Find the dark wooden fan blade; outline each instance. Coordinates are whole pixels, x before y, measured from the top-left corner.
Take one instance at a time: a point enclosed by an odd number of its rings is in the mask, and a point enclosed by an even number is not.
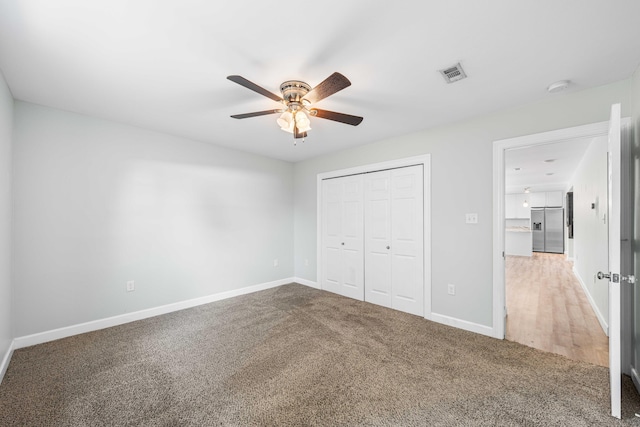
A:
[[[355,126],[359,125],[363,121],[363,117],[355,116],[342,113],[334,112],[325,110],[317,109],[310,109],[313,116],[343,123]]]
[[[281,97],[242,77],[238,75],[231,75],[226,78],[238,84],[256,92],[273,100],[277,102],[284,101]]]
[[[334,73],[311,90],[304,98],[313,104],[351,85],[351,82],[343,75],[335,71]]]
[[[271,114],[279,113],[283,110],[278,109],[274,109],[272,110],[268,110],[256,112],[240,114],[235,115],[231,115],[232,118],[238,119],[242,119],[259,116]]]

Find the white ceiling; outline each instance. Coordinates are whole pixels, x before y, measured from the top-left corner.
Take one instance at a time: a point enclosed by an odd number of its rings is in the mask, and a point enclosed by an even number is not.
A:
[[[529,187],[531,192],[566,190],[577,168],[593,138],[581,139],[575,139],[530,147],[509,149],[505,151],[505,189],[507,194],[516,193],[523,193],[525,188]]]
[[[326,0],[321,2],[166,0],[1,0],[0,5],[0,67],[15,98],[290,161],[294,161],[550,97],[564,94],[547,94],[546,87],[556,80],[571,79],[570,92],[629,78],[640,62],[640,0],[565,0],[409,1],[375,2]],[[351,79],[352,86],[318,103],[319,108],[363,116],[365,121],[357,127],[314,118],[307,142],[294,147],[291,135],[280,131],[273,115],[235,121],[229,115],[278,108],[278,104],[225,79],[227,75],[238,74],[277,94],[281,81],[298,78],[314,86],[336,70]],[[448,85],[436,71],[460,61],[470,78]]]

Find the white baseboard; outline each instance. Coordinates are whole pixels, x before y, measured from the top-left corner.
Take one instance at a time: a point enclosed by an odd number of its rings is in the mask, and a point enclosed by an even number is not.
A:
[[[450,326],[469,331],[492,337],[494,337],[494,329],[490,327],[440,314],[434,313],[428,313],[425,317],[425,319]],[[321,289],[321,286],[316,282],[305,279],[294,277],[293,281],[297,283],[317,289]]]
[[[454,327],[476,333],[492,337],[494,337],[494,329],[491,327],[455,318],[449,316],[433,313],[432,311],[430,320],[439,323]]]
[[[631,377],[636,389],[636,390],[640,392],[640,378],[636,370],[632,365],[631,370]]]
[[[577,279],[581,286],[600,324],[600,325],[604,332],[606,336],[609,336],[608,331],[608,320],[604,318],[604,317],[598,308],[595,302],[587,288],[585,283],[577,271],[575,267],[571,270],[573,270],[574,275]]]
[[[292,280],[297,283],[307,286],[317,289],[321,289],[320,285],[317,282],[304,279],[298,277],[294,277]]]
[[[188,300],[106,318],[34,334],[15,338],[13,342],[13,349],[18,349],[55,340],[119,325],[197,306],[238,296],[272,288],[294,282],[295,278],[287,278],[214,294]]]
[[[0,383],[1,383],[7,370],[9,363],[13,353],[14,347],[14,341],[12,341],[9,346],[0,363]]]

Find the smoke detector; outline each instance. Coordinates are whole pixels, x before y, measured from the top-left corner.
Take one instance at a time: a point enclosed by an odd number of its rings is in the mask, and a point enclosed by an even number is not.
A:
[[[455,65],[439,70],[439,71],[447,83],[452,83],[463,79],[467,77],[467,76],[462,67],[460,63],[456,63]]]
[[[555,93],[560,92],[566,89],[567,89],[570,84],[570,80],[560,80],[549,85],[547,89],[549,93]]]

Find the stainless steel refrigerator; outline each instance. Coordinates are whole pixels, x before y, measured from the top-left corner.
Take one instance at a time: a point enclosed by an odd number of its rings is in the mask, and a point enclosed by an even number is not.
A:
[[[564,253],[564,212],[563,208],[535,208],[531,210],[531,225],[533,245],[533,251],[537,252]]]

